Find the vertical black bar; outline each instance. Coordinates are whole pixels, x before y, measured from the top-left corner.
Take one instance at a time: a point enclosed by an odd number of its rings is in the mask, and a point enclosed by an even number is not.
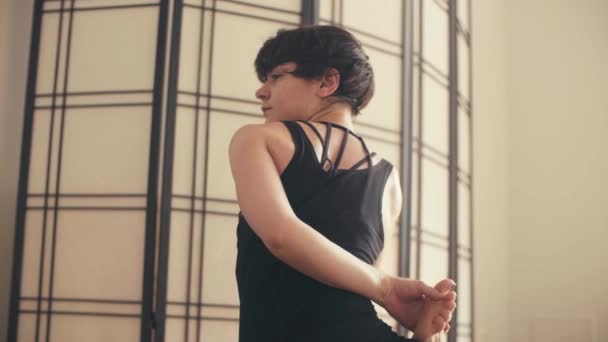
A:
[[[413,0],[408,0],[403,2],[402,17],[402,66],[401,81],[402,87],[401,108],[401,112],[400,163],[400,180],[402,187],[403,198],[401,211],[399,233],[399,275],[403,277],[410,277],[410,238],[411,216],[411,204],[412,144],[413,86]],[[400,325],[399,332],[403,335],[407,335],[407,329]]]
[[[474,264],[473,221],[474,223],[473,214],[473,178],[473,145],[473,89],[472,85],[473,79],[472,69],[473,65],[472,60],[473,53],[472,52],[472,0],[467,0],[467,6],[468,18],[469,46],[468,77],[469,111],[469,146],[469,172],[470,176],[469,197],[469,214],[470,240],[470,255],[471,259],[469,281],[470,279],[470,292],[471,296],[470,301],[471,305],[470,309],[471,315],[471,342],[475,341],[474,326],[475,319],[474,312],[475,305],[474,276]]]
[[[156,321],[155,342],[163,342],[165,337],[166,312],[169,241],[170,237],[170,226],[174,155],[175,131],[175,120],[177,104],[177,95],[178,77],[180,53],[182,19],[183,5],[182,0],[175,0],[173,9],[169,69],[168,74],[168,83],[164,148],[162,188],[160,214],[160,225],[158,266],[156,304]]]
[[[422,180],[423,174],[422,165],[422,143],[424,140],[423,128],[424,116],[424,104],[423,100],[424,92],[423,84],[425,80],[423,76],[423,70],[422,66],[424,54],[424,43],[423,39],[424,33],[423,25],[424,17],[424,2],[421,0],[414,0],[418,1],[419,19],[418,36],[418,51],[419,60],[417,68],[418,68],[418,82],[417,86],[418,94],[418,114],[418,139],[417,168],[417,195],[416,199],[417,203],[416,240],[416,279],[420,279],[421,262],[422,210],[422,196],[424,196],[424,192],[422,190]]]
[[[192,227],[194,218],[196,189],[195,187],[197,174],[197,170],[196,166],[198,162],[198,138],[199,116],[200,96],[201,91],[200,87],[201,79],[201,73],[203,61],[203,56],[205,13],[204,7],[200,11],[201,16],[199,30],[199,45],[197,67],[196,99],[195,104],[196,111],[195,116],[195,123],[192,173],[191,196],[192,194],[190,214]],[[203,299],[202,295],[203,289],[204,258],[205,234],[205,225],[206,191],[206,187],[203,196],[203,206],[201,222],[201,234],[198,261],[199,259],[198,282],[196,328],[196,341],[200,341],[200,334],[202,317],[201,312]],[[209,159],[207,157],[208,149],[205,150],[205,167]],[[206,177],[208,170],[205,168],[203,177]],[[208,147],[208,136],[207,134],[205,143]],[[211,50],[208,55],[211,56]],[[209,105],[209,99],[206,104]],[[210,121],[206,120],[207,124]]]
[[[302,0],[301,7],[302,8],[301,15],[301,25],[317,25],[319,22],[319,0]]]
[[[51,252],[50,257],[49,284],[49,290],[46,323],[45,341],[49,342],[51,334],[51,325],[53,298],[54,270],[55,262],[56,239],[57,233],[57,224],[59,213],[59,202],[61,174],[61,170],[63,151],[63,144],[67,96],[68,76],[70,63],[71,49],[71,42],[74,12],[74,0],[70,0],[69,16],[66,49],[66,56],[63,79],[63,90],[58,148],[58,154],[57,167],[54,196],[55,198],[52,232]],[[60,40],[63,34],[60,29]],[[63,17],[63,10],[59,13]],[[53,89],[53,96],[57,92]],[[41,279],[43,279],[43,273],[41,273]]]
[[[152,330],[154,326],[153,305],[154,276],[155,258],[157,202],[159,167],[160,137],[162,118],[162,103],[165,59],[168,10],[168,0],[160,0],[159,6],[156,57],[154,81],[154,94],[152,106],[152,118],[150,138],[149,165],[147,191],[146,214],[145,246],[144,253],[144,270],[142,281],[141,337],[141,342],[147,342],[151,341]]]
[[[7,341],[17,341],[18,322],[19,314],[19,302],[21,285],[23,253],[25,219],[27,195],[27,188],[29,176],[32,134],[34,115],[33,117],[40,43],[40,34],[42,22],[42,0],[35,0],[33,8],[33,14],[28,71],[28,77],[26,91],[24,115],[24,122],[22,132],[22,142],[17,202],[16,215],[16,223],[15,227],[13,259],[9,316],[7,331]]]
[[[449,277],[458,283],[458,192],[458,89],[457,36],[457,0],[449,0],[448,4],[449,26],[448,24],[449,46],[449,150]],[[449,333],[448,342],[456,342],[458,326],[457,308],[452,317],[452,328]]]

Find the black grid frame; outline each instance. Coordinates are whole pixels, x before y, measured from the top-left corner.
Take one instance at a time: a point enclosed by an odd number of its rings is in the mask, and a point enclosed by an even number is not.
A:
[[[178,211],[235,217],[237,212],[210,210],[206,208],[206,201],[236,205],[236,201],[224,198],[185,196],[172,193],[173,163],[175,144],[175,117],[178,106],[206,110],[207,131],[211,109],[228,114],[258,118],[257,114],[223,108],[212,108],[210,102],[213,98],[249,104],[257,104],[251,100],[214,95],[211,91],[211,79],[212,61],[209,62],[208,94],[197,89],[195,93],[178,90],[179,53],[183,7],[197,8],[211,13],[212,21],[221,10],[216,9],[216,0],[208,1],[212,6],[198,6],[179,0],[173,1],[173,7],[170,46],[165,43],[168,31],[169,0],[148,4],[97,7],[75,6],[75,0],[36,0],[34,8],[26,97],[20,172],[8,337],[9,342],[17,340],[20,295],[25,221],[26,211],[30,209],[49,209],[47,198],[54,195],[56,204],[62,195],[59,191],[37,194],[27,193],[34,113],[37,97],[52,97],[51,111],[78,106],[66,105],[66,97],[84,94],[59,92],[54,89],[52,94],[35,94],[41,25],[44,14],[59,11],[43,9],[43,3],[60,2],[60,12],[69,11],[71,17],[75,12],[153,6],[159,7],[159,19],[155,65],[154,88],[150,90],[130,90],[122,93],[152,93],[152,103],[117,103],[112,106],[148,106],[152,108],[147,194],[132,194],[145,197],[147,206],[138,209],[146,212],[144,272],[142,282],[141,321],[141,341],[163,341],[165,334],[167,281],[171,211]],[[461,172],[458,167],[458,105],[463,106],[471,119],[471,99],[467,101],[458,91],[457,34],[465,35],[470,49],[470,0],[460,0],[468,2],[469,32],[465,32],[456,15],[456,0],[437,0],[436,3],[446,7],[449,13],[450,61],[450,72],[448,76],[450,128],[450,155],[445,157],[446,163],[439,161],[431,154],[426,155],[423,150],[432,151],[433,147],[426,145],[420,138],[417,142],[412,135],[412,119],[415,114],[412,107],[412,69],[418,67],[422,76],[424,60],[416,64],[412,38],[417,29],[413,25],[414,8],[412,0],[404,0],[401,54],[367,44],[370,48],[403,58],[401,78],[403,96],[401,101],[402,123],[399,131],[363,123],[358,125],[391,135],[399,134],[401,181],[403,185],[403,213],[400,224],[399,273],[410,278],[410,227],[418,231],[417,239],[419,245],[421,226],[411,223],[412,151],[417,151],[419,156],[449,168],[450,219],[449,233],[450,277],[458,281],[457,260],[459,256],[457,232],[458,212],[458,182],[463,180],[470,192],[469,200],[472,204],[472,137],[469,137],[470,173]],[[156,222],[157,210],[156,194],[159,175],[161,118],[165,57],[168,48],[170,56],[167,82],[166,121],[163,150],[161,189],[160,216],[158,227]],[[300,24],[325,23],[319,17],[319,0],[302,0]],[[202,317],[200,303],[181,303],[187,308],[184,317],[187,327],[191,318],[197,318],[196,335],[199,340],[201,319],[239,321],[229,317]],[[344,0],[329,0],[332,6],[331,23],[342,27]],[[41,208],[26,207],[27,199],[33,196],[44,197],[45,205]],[[171,207],[174,198],[191,200],[190,208]],[[194,96],[195,104],[179,103],[179,95]],[[352,28],[345,27],[353,32],[380,40],[384,38]],[[458,326],[454,326],[449,338],[450,342],[456,341]],[[63,106],[55,106],[55,97],[60,95],[63,99]],[[390,143],[396,143],[377,136],[368,136],[368,138]],[[471,261],[470,285],[473,294],[473,266]],[[44,299],[39,296],[36,314],[41,317],[40,302]],[[190,316],[189,306],[197,307],[197,315]],[[234,306],[222,304],[208,304],[211,306],[233,308]],[[202,202],[202,210],[195,209],[194,201]],[[254,7],[286,12],[282,10],[248,4]],[[66,64],[64,77],[67,81],[69,60]],[[46,340],[48,340],[51,325],[47,323]],[[287,25],[298,25],[293,22],[275,21]],[[471,321],[470,333],[472,341],[474,328]],[[472,120],[469,120],[469,135],[472,131]],[[472,62],[469,57],[469,80]],[[205,168],[209,162],[205,151]],[[55,219],[59,207],[54,205]],[[273,20],[272,18],[256,17],[261,20]],[[51,297],[49,312],[53,300],[63,300]],[[474,252],[469,247],[470,261]],[[64,3],[70,3],[69,9],[64,8]],[[469,204],[470,215],[472,219],[472,206]],[[199,58],[203,46],[200,41]],[[199,282],[203,272],[201,263]],[[234,15],[253,16],[237,13],[230,13]],[[204,183],[208,182],[205,169]],[[205,233],[204,222],[200,232]],[[400,332],[406,334],[406,330],[400,327]],[[198,172],[193,164],[193,174]],[[46,315],[49,323],[52,315]],[[471,221],[471,244],[473,229]],[[471,312],[474,306],[471,297]],[[200,63],[198,85],[200,85]],[[472,88],[469,82],[469,96]],[[201,22],[201,42],[203,26]],[[97,92],[103,94],[117,92]],[[204,136],[208,140],[208,130]],[[240,1],[223,1],[236,3]],[[201,246],[200,259],[203,253]]]
[[[154,255],[156,216],[156,200],[160,139],[162,90],[167,8],[168,1],[116,6],[90,6],[79,4],[74,0],[36,0],[34,4],[25,106],[17,206],[11,291],[7,341],[18,341],[19,315],[25,313],[36,314],[35,340],[49,341],[52,327],[51,320],[54,315],[73,315],[107,317],[131,317],[140,319],[140,335],[142,341],[149,341],[152,329],[151,311],[154,280]],[[60,210],[128,210],[145,212],[145,222],[143,247],[142,300],[107,300],[91,298],[61,298],[53,296],[54,262],[58,224],[57,219]],[[90,194],[78,194],[62,193],[60,189],[61,161],[66,110],[71,108],[134,107],[150,107],[151,117],[147,179],[147,191],[143,194]],[[158,7],[158,20],[155,55],[153,89],[147,90],[102,91],[68,93],[67,89],[74,16],[79,12],[92,11],[125,10],[140,7]],[[21,295],[26,219],[27,211],[43,210],[42,244],[40,256],[38,294],[34,298]],[[33,131],[36,109],[51,109],[51,128],[47,159],[45,193],[28,192]],[[45,14],[59,13],[59,26],[55,59],[53,90],[51,94],[36,93],[42,24]],[[52,310],[53,303],[92,303],[140,305],[140,314]],[[60,206],[58,200],[72,198],[130,198],[145,198],[146,207],[74,206]],[[150,94],[152,102],[97,103],[72,105],[67,103],[68,98],[88,95],[99,96],[118,94]],[[55,189],[51,192],[49,182],[55,112],[60,116],[60,131]],[[48,297],[42,298],[47,228],[52,235],[50,261]],[[68,29],[63,74],[59,74],[63,39],[63,22],[66,12],[68,17]],[[36,301],[36,310],[23,310],[21,301]],[[41,198],[45,201],[42,207],[28,206],[28,199]],[[51,97],[51,106],[36,106],[36,102]],[[47,227],[46,214],[53,211],[53,223],[51,227]],[[63,90],[59,92],[57,88],[59,78],[63,77]],[[40,322],[44,313],[46,317],[45,329],[41,329]],[[42,302],[46,303],[48,310],[42,310]],[[56,104],[58,97],[62,104]]]

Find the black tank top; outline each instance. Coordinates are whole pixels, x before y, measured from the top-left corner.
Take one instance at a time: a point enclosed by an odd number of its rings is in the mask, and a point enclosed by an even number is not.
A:
[[[315,126],[305,121],[301,122],[310,126],[323,144],[322,159],[319,163],[311,142],[300,124],[294,121],[282,121],[291,134],[295,145],[294,155],[281,175],[282,183],[292,208],[298,217],[329,239],[365,262],[373,265],[383,247],[384,240],[381,213],[382,196],[386,182],[393,167],[391,163],[384,159],[372,166],[371,159],[375,153],[370,154],[362,138],[347,128],[336,124],[325,122],[327,131],[325,140]],[[379,319],[371,301],[363,296],[325,285],[297,271],[272,255],[239,212],[237,231],[237,253],[236,273],[240,303],[239,341],[317,341],[330,335],[342,338],[355,331],[354,326],[364,326],[378,328]],[[347,140],[354,137],[361,141],[367,156],[349,169],[340,169],[340,162]],[[345,133],[335,161],[328,161],[327,154],[332,128],[344,129]],[[373,341],[391,340],[375,335]],[[321,166],[328,162],[332,167],[327,171]],[[387,334],[388,325],[383,324],[382,333]],[[368,168],[356,169],[367,162]],[[350,340],[364,341],[356,338],[361,336],[353,336]],[[409,340],[399,337],[399,341]]]

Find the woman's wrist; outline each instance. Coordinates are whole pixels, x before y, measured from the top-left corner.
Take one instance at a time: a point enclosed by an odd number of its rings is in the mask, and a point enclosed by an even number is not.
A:
[[[377,285],[376,295],[370,299],[382,307],[385,307],[386,299],[392,291],[393,282],[392,279],[394,277],[386,273],[379,269],[375,268],[375,270],[377,273],[378,280],[377,281],[378,287]]]

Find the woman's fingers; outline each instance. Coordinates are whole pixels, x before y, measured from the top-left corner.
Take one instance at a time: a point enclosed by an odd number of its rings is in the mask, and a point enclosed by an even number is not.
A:
[[[432,333],[434,334],[442,331],[446,322],[441,316],[437,316],[433,319],[432,324]]]

